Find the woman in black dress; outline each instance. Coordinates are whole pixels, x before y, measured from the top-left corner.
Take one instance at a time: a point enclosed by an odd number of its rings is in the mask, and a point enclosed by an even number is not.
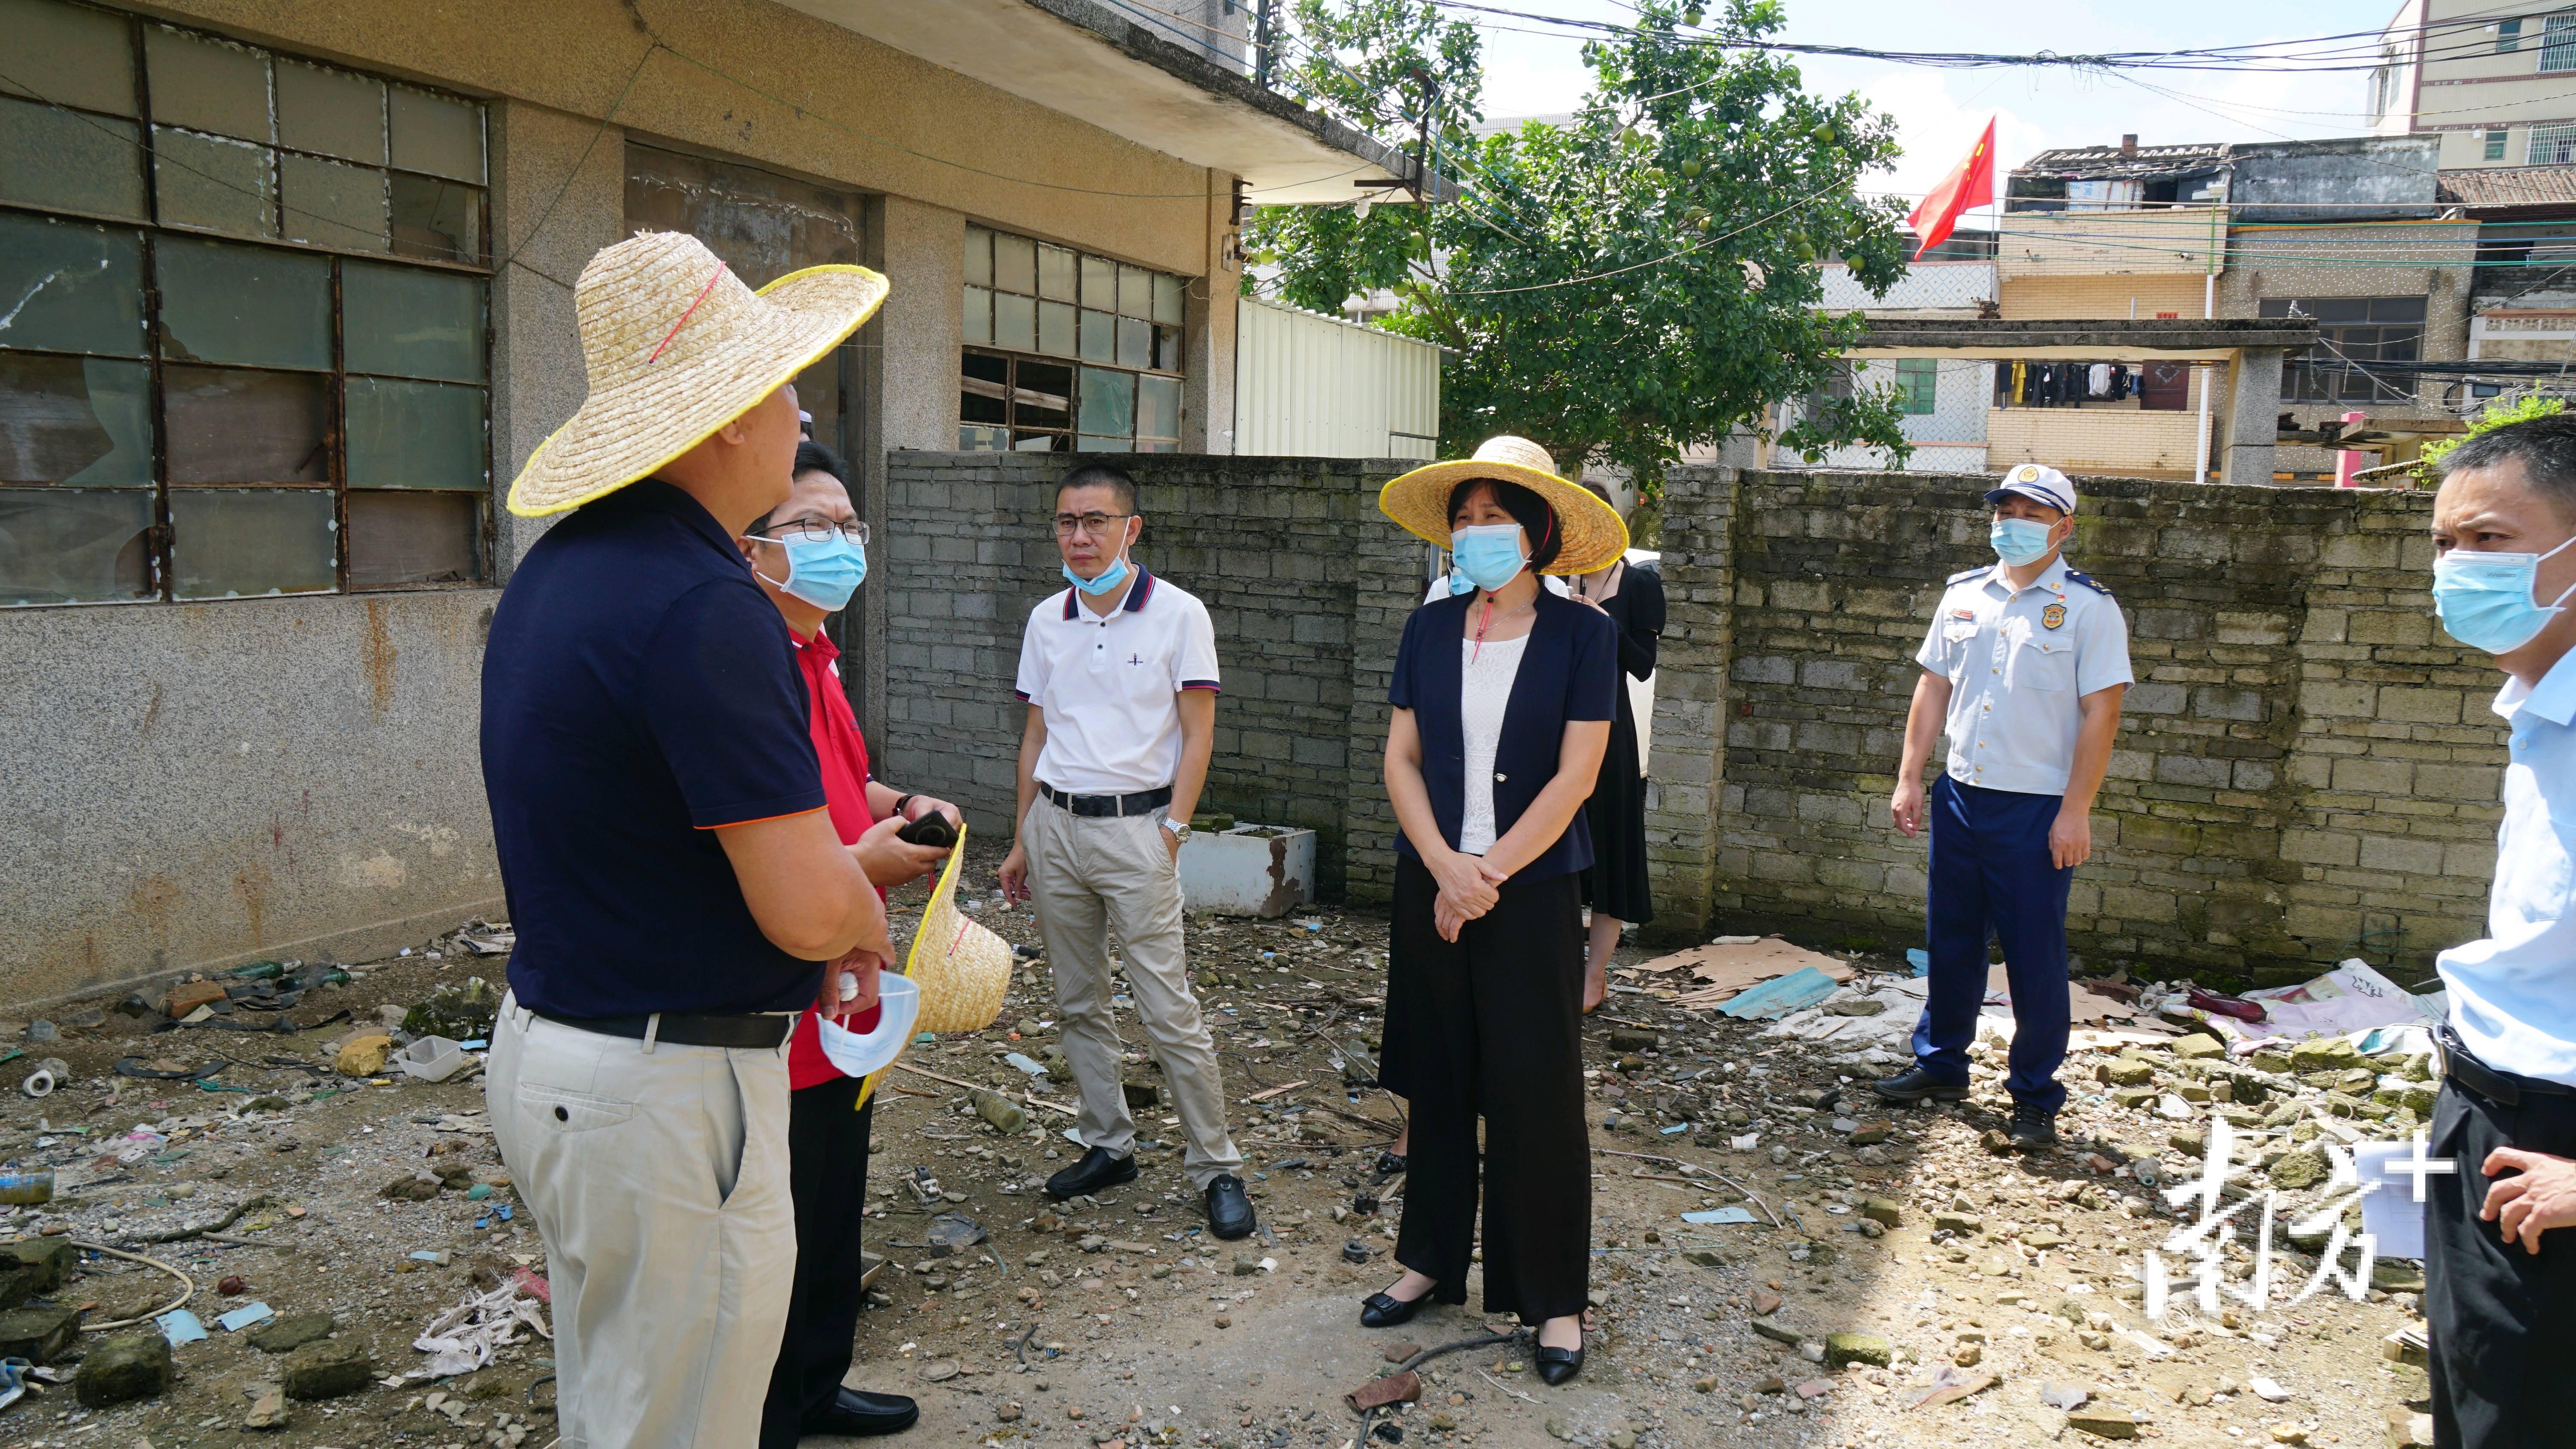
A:
[[[1595,790],[1585,805],[1594,858],[1585,878],[1584,900],[1591,910],[1583,1009],[1589,1015],[1606,1000],[1608,967],[1625,925],[1649,923],[1654,917],[1649,886],[1644,823],[1645,777],[1630,693],[1623,678],[1618,692],[1616,717]],[[1573,597],[1609,615],[1618,631],[1618,659],[1623,674],[1642,682],[1655,672],[1659,634],[1665,626],[1666,608],[1660,576],[1656,569],[1631,564],[1622,559],[1577,580]],[[1609,499],[1600,485],[1587,482],[1583,486],[1607,503]]]

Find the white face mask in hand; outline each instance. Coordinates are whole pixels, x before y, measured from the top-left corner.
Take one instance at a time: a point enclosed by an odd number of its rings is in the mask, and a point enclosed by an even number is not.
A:
[[[837,1024],[832,1016],[818,1016],[818,1037],[828,1061],[847,1077],[866,1077],[892,1064],[910,1038],[919,1015],[920,998],[918,985],[910,978],[891,971],[880,971],[878,978],[880,1017],[875,1029],[865,1032],[852,1031]]]

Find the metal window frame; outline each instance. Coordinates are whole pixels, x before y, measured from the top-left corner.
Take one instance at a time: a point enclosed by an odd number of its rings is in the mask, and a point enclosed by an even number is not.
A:
[[[2544,17],[2539,46],[2536,74],[2560,74],[2576,72],[2576,10],[2558,12]]]
[[[175,597],[171,489],[205,492],[281,489],[330,492],[333,505],[334,555],[332,588],[288,597],[489,589],[496,571],[498,524],[493,505],[493,251],[490,119],[487,103],[462,93],[378,74],[83,0],[57,2],[117,17],[128,26],[135,91],[135,116],[119,116],[41,99],[34,103],[135,127],[145,215],[142,219],[0,201],[2,211],[132,230],[140,236],[143,318],[147,346],[154,505],[149,554],[152,597],[0,606],[7,611],[241,601]],[[472,183],[391,165],[376,166],[271,142],[245,141],[275,155],[297,155],[380,171],[389,178],[398,173],[474,190],[482,199],[478,258],[460,262],[341,248],[285,239],[283,173],[271,203],[279,236],[252,236],[164,222],[161,215],[146,35],[148,25],[250,49],[273,61],[282,58],[430,93],[473,107],[480,124],[484,181]],[[358,491],[442,493],[476,498],[479,577],[455,582],[358,586],[350,584],[346,418],[347,379],[392,375],[349,372],[344,357],[343,262],[351,258],[383,265],[442,271],[480,278],[483,290],[482,382],[446,384],[475,387],[483,394],[482,485],[476,490],[362,490]],[[324,444],[328,454],[327,481],[312,483],[171,484],[158,242],[164,235],[323,256],[329,265],[330,366],[318,372],[326,381]],[[46,349],[10,347],[9,351],[41,356],[87,356]],[[268,368],[259,370],[316,374],[317,370]],[[0,485],[38,489],[56,485]]]
[[[963,428],[1001,426],[1014,442],[1022,432],[1062,437],[1067,447],[1049,451],[1079,451],[1078,443],[1081,436],[1079,406],[1079,375],[1082,369],[1122,372],[1136,378],[1154,377],[1186,382],[1189,346],[1186,325],[1154,322],[1149,312],[1142,320],[1151,329],[1169,328],[1179,334],[1183,355],[1180,368],[1132,367],[1115,362],[1096,362],[1083,359],[1078,352],[1068,356],[1019,349],[989,342],[961,342],[959,381],[961,397],[968,392],[982,392],[963,375],[963,357],[971,353],[1004,359],[1009,365],[1003,424],[969,423],[960,418],[961,441]],[[1075,308],[1077,329],[1083,311],[1104,312],[1114,318],[1126,317],[1113,306],[1105,309],[1090,304],[1082,295],[1083,262],[1088,258],[1109,264],[1114,277],[1120,267],[1145,271],[1150,277],[1167,278],[1181,284],[1185,297],[1191,279],[1140,264],[1124,262],[1114,257],[970,220],[967,230],[986,232],[988,246],[994,238],[1007,237],[1070,252],[1075,256],[1076,292],[1070,305],[1060,299],[1043,297],[1038,291],[1023,292],[1000,285],[996,276],[983,283],[967,282],[966,286],[982,286],[991,296],[1024,296],[1036,301],[1052,301]],[[1074,374],[1075,390],[1068,394],[1068,425],[1064,428],[1020,428],[1015,419],[1018,392],[1018,367],[1022,362],[1069,368]],[[1187,414],[1187,389],[1183,390],[1183,412],[1175,417],[1172,435],[1145,435],[1132,429],[1127,439],[1131,445],[1145,443],[1170,444],[1176,452],[1182,435],[1181,425]],[[1018,451],[1015,445],[1006,451]]]
[[[2526,142],[2525,165],[2555,165],[2576,163],[2576,122],[2532,126]],[[2576,37],[2571,37],[2571,46],[2576,48]],[[2555,159],[2542,159],[2553,154]]]

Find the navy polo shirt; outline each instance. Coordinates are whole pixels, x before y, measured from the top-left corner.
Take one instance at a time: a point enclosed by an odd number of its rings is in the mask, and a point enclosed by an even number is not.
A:
[[[1509,694],[1496,756],[1493,797],[1497,837],[1508,832],[1556,773],[1567,722],[1613,720],[1618,696],[1617,628],[1604,613],[1541,589],[1524,654]],[[1391,673],[1389,703],[1412,711],[1422,751],[1422,774],[1436,821],[1449,848],[1457,849],[1464,810],[1465,753],[1461,709],[1464,624],[1474,593],[1427,602],[1408,618]],[[1578,808],[1565,832],[1513,879],[1535,881],[1589,868],[1594,858],[1586,812]],[[1411,839],[1398,831],[1398,853],[1419,857]]]
[[[793,1011],[814,1001],[822,968],[770,944],[753,919],[714,828],[823,809],[826,801],[807,719],[807,698],[787,629],[721,525],[684,491],[648,478],[582,507],[542,536],[513,574],[492,618],[482,674],[481,753],[499,860],[517,941],[508,976],[519,1003],[548,1015],[577,1018],[653,1013],[744,1013]]]

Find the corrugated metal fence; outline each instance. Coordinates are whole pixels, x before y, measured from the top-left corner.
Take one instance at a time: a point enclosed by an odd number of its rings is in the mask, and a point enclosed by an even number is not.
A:
[[[1440,349],[1434,344],[1245,296],[1239,300],[1235,452],[1240,455],[1433,459],[1438,429]]]

